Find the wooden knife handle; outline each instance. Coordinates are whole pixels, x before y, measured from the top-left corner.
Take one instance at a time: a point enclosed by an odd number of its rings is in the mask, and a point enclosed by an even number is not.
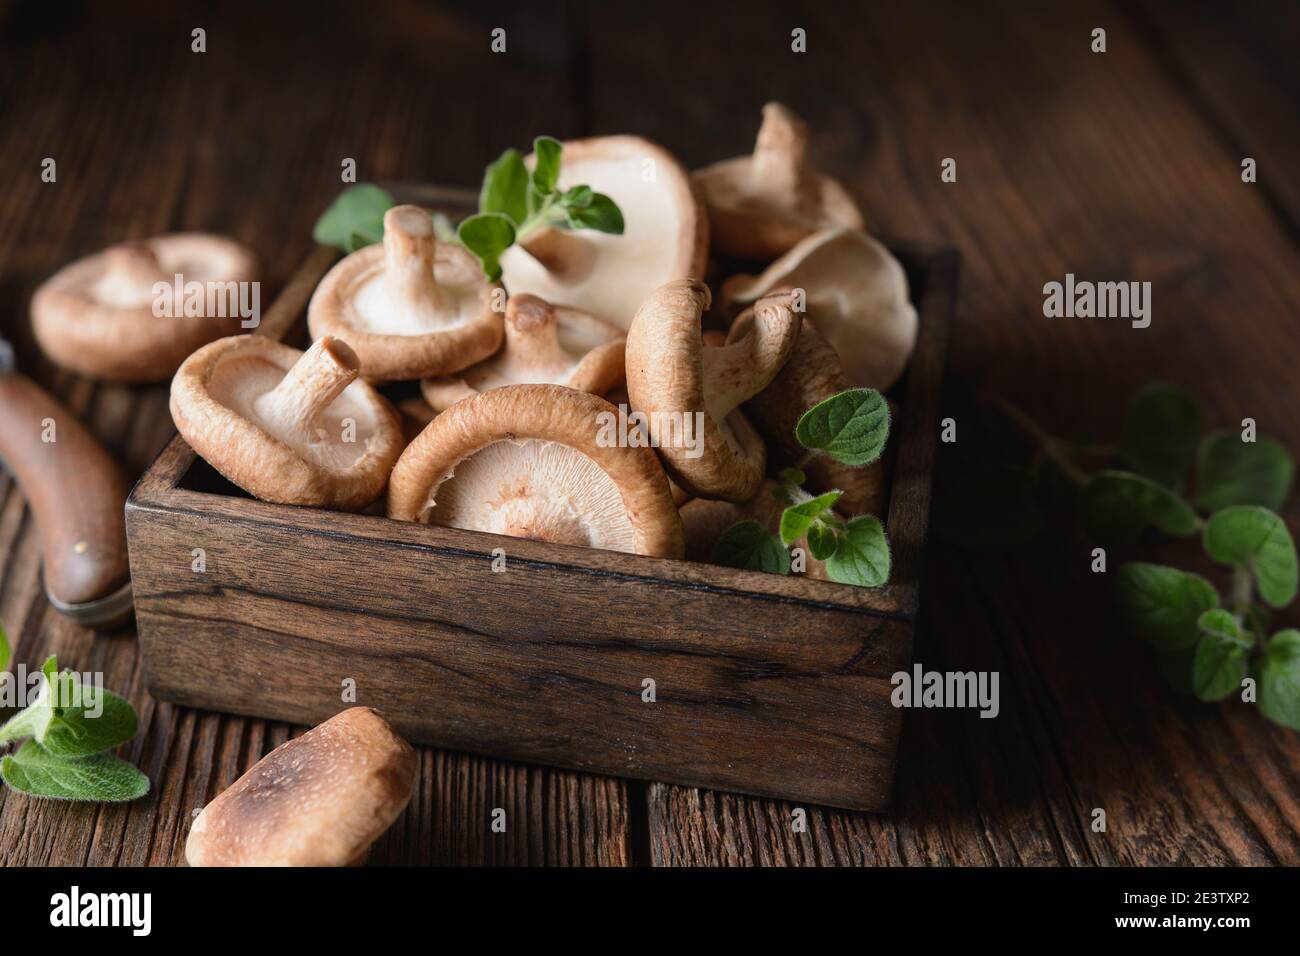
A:
[[[0,458],[15,476],[35,516],[42,544],[45,584],[51,597],[67,605],[77,605],[109,596],[129,579],[124,512],[127,489],[119,469],[101,446],[69,410],[25,376],[0,373]],[[53,442],[42,439],[49,436],[51,422]]]

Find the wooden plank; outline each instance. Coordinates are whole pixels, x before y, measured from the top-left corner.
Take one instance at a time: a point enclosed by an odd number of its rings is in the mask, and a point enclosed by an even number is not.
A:
[[[265,267],[264,303],[308,253],[313,220],[338,190],[341,160],[355,157],[360,179],[431,179],[475,185],[484,163],[507,145],[524,146],[540,133],[567,136],[577,131],[570,103],[570,50],[563,34],[540,9],[496,10],[487,18],[461,10],[389,2],[337,11],[328,30],[304,30],[295,10],[274,6],[244,15],[214,10],[206,18],[208,53],[189,51],[191,23],[182,11],[106,3],[89,6],[75,19],[36,7],[0,23],[0,87],[5,93],[0,125],[0,292],[24,309],[34,287],[61,264],[118,239],[183,228],[222,231],[253,245]],[[32,665],[54,651],[67,666],[104,670],[107,687],[125,691],[140,712],[143,731],[121,751],[150,774],[154,793],[128,806],[102,807],[34,801],[0,787],[0,865],[178,865],[191,814],[290,733],[288,726],[158,704],[145,691],[131,629],[96,637],[50,612],[41,593],[37,542],[26,508],[8,478],[0,474],[0,616],[16,644],[16,662]],[[417,798],[371,859],[387,863],[593,863],[627,866],[631,854],[626,785],[619,781],[426,750]],[[91,386],[53,368],[37,351],[20,307],[0,315],[0,330],[18,346],[20,366],[84,416],[132,475],[140,474],[171,432],[165,390]],[[481,825],[495,805],[508,810],[507,833],[488,834]],[[510,29],[510,56],[490,53],[490,30],[500,24]],[[58,184],[38,181],[44,156],[58,159]],[[284,43],[292,35],[295,55],[286,58]]]
[[[877,233],[952,241],[964,257],[963,305],[952,362],[982,390],[1019,402],[1061,434],[1116,435],[1124,396],[1154,377],[1185,384],[1206,401],[1216,425],[1256,416],[1262,429],[1300,446],[1300,421],[1289,382],[1292,350],[1283,320],[1300,306],[1300,274],[1293,232],[1264,193],[1241,184],[1239,161],[1119,8],[1052,7],[947,3],[931,6],[857,7],[853,16],[811,5],[750,8],[745,18],[703,7],[593,13],[592,116],[597,129],[632,127],[677,148],[692,165],[748,150],[763,100],[782,98],[812,121],[818,158],[848,182]],[[1300,859],[1300,798],[1293,736],[1241,705],[1216,707],[1178,701],[1159,681],[1148,657],[1114,626],[1107,581],[1088,573],[1086,541],[1063,533],[1043,549],[1020,557],[969,557],[950,547],[936,550],[923,589],[918,659],[932,669],[1001,671],[1003,713],[993,721],[965,712],[917,711],[906,717],[894,813],[872,817],[809,808],[809,832],[794,834],[787,805],[649,786],[652,857],[656,863],[1294,863]],[[1042,319],[1042,285],[1071,271],[1088,278],[1153,281],[1155,310],[1152,328],[1136,331],[1123,322]],[[709,55],[678,57],[663,71],[656,54],[685,38]],[[792,28],[807,29],[808,54],[790,53]],[[1108,53],[1089,52],[1095,26],[1108,28]],[[1106,834],[1090,831],[1091,811],[1100,806],[1110,817]],[[940,161],[957,158],[958,182],[940,182]],[[1274,147],[1273,171],[1290,155]]]

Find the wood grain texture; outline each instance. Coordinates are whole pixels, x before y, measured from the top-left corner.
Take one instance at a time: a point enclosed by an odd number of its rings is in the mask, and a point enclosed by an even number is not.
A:
[[[1194,388],[1217,425],[1257,416],[1261,429],[1300,447],[1294,380],[1294,317],[1300,310],[1294,193],[1297,7],[1282,3],[901,4],[749,3],[744,12],[701,5],[493,5],[490,24],[466,8],[390,2],[322,9],[307,30],[272,6],[233,14],[207,10],[211,50],[203,61],[188,54],[189,17],[98,2],[78,24],[47,3],[10,4],[0,28],[0,296],[0,325],[19,346],[21,366],[62,398],[137,475],[167,436],[165,395],[91,386],[52,369],[36,352],[21,312],[34,286],[65,260],[121,238],[183,226],[228,232],[253,245],[276,280],[298,267],[314,217],[337,189],[338,159],[356,155],[364,177],[474,184],[485,157],[535,136],[634,131],[662,141],[692,166],[750,150],[763,100],[782,98],[814,123],[816,156],[850,185],[875,232],[949,242],[962,251],[965,275],[952,364],[982,390],[1018,401],[1063,435],[1115,435],[1125,394],[1155,376]],[[923,590],[919,659],[933,668],[1001,668],[1004,703],[998,720],[933,710],[907,714],[894,812],[874,816],[808,808],[809,832],[795,839],[783,803],[647,785],[647,862],[1144,864],[1300,861],[1300,761],[1295,737],[1242,706],[1181,702],[1159,684],[1150,661],[1112,626],[1105,583],[1086,573],[1081,540],[1065,538],[1022,556],[970,556],[950,547],[931,548]],[[148,722],[126,756],[143,760],[160,793],[126,809],[42,807],[0,792],[0,862],[176,862],[189,813],[287,733],[282,726],[152,704],[142,689],[130,633],[94,639],[45,607],[31,518],[8,478],[0,473],[0,614],[28,664],[54,649],[78,667],[105,666],[108,686],[129,689]],[[629,810],[601,813],[599,786],[621,808],[622,782],[441,755],[426,757],[421,802],[382,844],[381,861],[498,862],[481,830],[482,794],[501,786],[530,809],[519,861],[578,860],[583,846],[608,846],[611,860],[630,860]],[[1154,326],[1140,332],[1084,320],[1049,323],[1041,318],[1041,285],[1070,271],[1098,278],[1155,281]],[[61,187],[40,188],[33,174],[46,154],[59,157]],[[504,23],[512,53],[489,60],[486,31]],[[809,52],[798,59],[788,51],[791,27],[808,29]],[[1108,809],[1109,833],[1093,835],[1086,825],[1093,806]],[[1240,183],[1241,156],[1260,159],[1260,184]],[[1087,53],[1091,28],[1108,28],[1109,53]],[[958,183],[939,182],[939,162],[958,159]]]
[[[1181,4],[1144,4],[1140,21],[1122,4],[1029,5],[1010,3],[893,5],[846,11],[833,5],[774,5],[752,18],[703,8],[593,12],[592,123],[601,130],[631,121],[645,134],[677,145],[690,165],[750,150],[764,99],[783,99],[811,122],[816,157],[851,187],[873,231],[953,242],[963,255],[963,291],[952,364],[982,391],[1014,400],[1061,435],[1117,435],[1124,399],[1152,377],[1187,385],[1205,402],[1216,425],[1256,416],[1262,429],[1300,446],[1288,326],[1300,300],[1295,223],[1284,195],[1240,182],[1241,147],[1225,147],[1224,129],[1257,146],[1262,168],[1293,167],[1294,67],[1279,56],[1249,62],[1294,34],[1294,12],[1272,4],[1239,16],[1228,9],[1183,17]],[[1088,543],[1062,526],[1051,544],[1019,556],[967,555],[951,547],[933,548],[923,588],[917,659],[930,669],[1000,670],[1003,705],[998,719],[981,721],[973,712],[913,711],[906,716],[895,810],[882,818],[808,808],[808,833],[793,833],[789,805],[657,785],[647,788],[654,863],[1041,864],[1259,863],[1300,861],[1300,791],[1296,737],[1241,705],[1216,707],[1178,700],[1159,680],[1148,657],[1114,626],[1107,582],[1087,572]],[[1071,271],[1086,278],[1153,281],[1153,327],[1134,331],[1126,323],[1042,318],[1042,285]],[[686,36],[711,53],[661,68],[657,52]],[[1108,28],[1108,53],[1089,52],[1091,29]],[[793,27],[807,30],[808,54],[789,52]],[[1094,807],[1109,813],[1105,835],[1089,830]],[[939,180],[945,156],[958,162],[957,183]]]
[[[179,7],[143,9],[122,2],[84,6],[76,17],[37,3],[9,5],[0,24],[0,181],[0,294],[9,305],[0,315],[0,332],[15,342],[21,367],[83,417],[132,477],[139,475],[172,433],[165,388],[131,389],[85,383],[51,366],[35,347],[24,311],[32,290],[62,263],[121,239],[186,228],[224,232],[254,247],[266,268],[265,304],[308,254],[312,223],[339,188],[340,161],[355,157],[361,179],[476,182],[488,157],[544,133],[568,137],[578,131],[570,97],[569,50],[562,23],[526,5],[510,17],[512,57],[495,59],[487,42],[492,24],[467,9],[386,1],[360,8],[337,5],[305,32],[293,9],[251,5],[203,13],[209,52],[190,53],[192,16]],[[150,775],[154,792],[129,806],[99,807],[34,801],[0,788],[0,865],[177,865],[192,814],[290,733],[286,725],[199,712],[153,701],[144,688],[132,629],[95,636],[52,613],[41,592],[39,544],[29,512],[11,479],[0,471],[0,615],[16,646],[16,661],[31,666],[55,651],[64,665],[105,672],[106,686],[125,692],[140,711],[142,732],[119,752]],[[631,855],[626,784],[620,781],[425,750],[418,793],[406,815],[376,847],[371,862],[397,864],[629,864]],[[507,833],[494,835],[484,824],[495,805],[507,810]],[[40,183],[41,159],[57,159],[58,183]],[[492,102],[493,109],[440,108],[438,104]],[[285,56],[286,36],[295,36],[293,56]]]

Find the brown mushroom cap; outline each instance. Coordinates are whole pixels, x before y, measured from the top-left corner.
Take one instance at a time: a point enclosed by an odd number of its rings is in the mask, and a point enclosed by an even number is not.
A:
[[[472,394],[511,384],[556,384],[595,394],[603,394],[623,383],[625,334],[618,327],[580,310],[554,306],[535,296],[524,294],[510,297],[505,311],[505,345],[501,352],[455,377],[427,379],[420,384],[425,399],[437,412]]]
[[[258,268],[250,250],[228,238],[200,233],[181,233],[118,244],[65,266],[39,286],[31,302],[33,331],[43,351],[57,364],[87,376],[113,382],[141,383],[167,380],[189,354],[206,343],[241,331],[238,284],[256,281]],[[154,285],[161,283],[172,289],[179,274],[182,286],[195,282],[204,284],[203,310],[206,314],[209,297],[216,313],[226,312],[230,315],[184,315],[186,301],[172,302],[173,315],[155,316],[154,305],[159,298]]]
[[[817,329],[836,350],[845,374],[853,385],[886,391],[899,379],[914,349],[918,327],[916,310],[910,302],[906,275],[900,263],[877,241],[857,230],[836,229],[810,235],[757,276],[737,275],[724,282],[720,294],[722,310],[731,315],[777,288],[797,288],[805,291],[805,309],[815,317]]]
[[[320,339],[305,353],[261,336],[234,336],[206,345],[186,360],[172,382],[170,406],[175,425],[192,447],[227,479],[260,499],[275,502],[358,510],[379,496],[404,443],[399,418],[387,400],[358,378],[359,360],[346,343],[330,338]]]
[[[626,331],[642,301],[655,289],[672,278],[703,277],[708,253],[708,219],[692,190],[689,176],[674,156],[656,144],[635,136],[611,136],[565,142],[558,186],[562,190],[583,184],[611,197],[623,213],[624,231],[620,236],[589,230],[544,229],[526,238],[521,245],[509,247],[501,257],[504,284],[512,296],[528,292],[552,303],[580,308]]]
[[[648,429],[673,481],[697,497],[744,501],[754,497],[762,480],[767,459],[763,442],[739,410],[740,405],[762,390],[782,368],[795,344],[800,320],[783,298],[765,300],[755,307],[755,319],[746,336],[724,346],[705,346],[701,334],[701,316],[711,300],[707,287],[697,280],[680,280],[668,283],[652,294],[640,308],[627,338],[626,371],[632,408],[646,416]],[[694,443],[680,440],[688,432],[697,439]],[[695,428],[702,428],[702,454],[699,441]]]
[[[745,404],[745,411],[754,421],[767,443],[791,462],[801,459],[806,453],[795,437],[795,425],[807,409],[833,395],[853,387],[843,372],[836,352],[814,326],[815,318],[805,313],[790,359],[769,385]],[[852,515],[871,514],[882,516],[884,504],[884,478],[882,460],[863,467],[851,467],[823,454],[815,456],[804,465],[809,488],[817,492],[842,491],[836,507]],[[738,340],[746,335],[753,320],[753,310],[746,310],[732,325],[729,337]],[[792,301],[792,293],[774,293],[787,296]]]
[[[487,281],[475,256],[459,245],[436,242],[431,216],[417,206],[403,205],[391,208],[385,213],[383,244],[364,247],[338,262],[322,280],[308,305],[308,323],[313,338],[331,335],[346,340],[361,358],[363,378],[371,382],[417,379],[460,371],[490,356],[500,347],[503,335],[501,314],[493,309],[494,291],[500,287]]]
[[[810,168],[806,157],[808,137],[806,124],[784,105],[772,101],[763,107],[763,118],[753,155],[723,161],[695,171],[692,176],[708,208],[714,250],[736,257],[765,261],[777,258],[814,231],[832,227],[864,229],[863,219],[853,200],[837,181]]]
[[[651,448],[608,440],[619,412],[598,396],[555,385],[511,385],[463,399],[438,415],[404,452],[392,473],[388,499],[388,517],[561,543],[663,557],[681,557],[681,526],[663,469]]]
[[[413,793],[417,769],[416,753],[374,709],[354,706],[273,750],[204,808],[191,828],[186,844],[186,861],[192,866],[345,866],[362,861],[370,847],[402,813]]]

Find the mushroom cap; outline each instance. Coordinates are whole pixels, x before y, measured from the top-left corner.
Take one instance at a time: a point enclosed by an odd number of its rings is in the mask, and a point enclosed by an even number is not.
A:
[[[817,329],[836,350],[843,369],[852,385],[886,390],[893,386],[903,372],[915,345],[917,334],[917,314],[909,298],[906,275],[901,265],[880,243],[858,230],[836,229],[810,235],[757,276],[737,275],[727,280],[721,288],[722,309],[731,314],[779,287],[804,289],[806,311],[815,318]]]
[[[192,866],[345,866],[361,861],[370,847],[402,813],[413,793],[417,771],[416,753],[373,708],[353,706],[270,752],[207,805],[195,820],[186,843],[186,861]]]
[[[757,494],[767,460],[764,444],[738,407],[768,384],[788,358],[797,337],[800,319],[781,298],[766,299],[755,308],[756,317],[746,336],[725,346],[705,346],[701,331],[701,315],[711,302],[708,287],[696,280],[677,280],[660,287],[641,307],[629,333],[626,351],[628,389],[633,409],[646,416],[648,428],[671,479],[694,496],[744,502]]]
[[[796,343],[788,361],[771,383],[745,404],[745,409],[770,447],[792,462],[804,457],[805,451],[795,437],[796,424],[806,410],[833,395],[853,387],[844,374],[836,352],[816,328],[813,316],[804,313]],[[816,455],[802,467],[808,478],[808,488],[817,492],[842,491],[836,506],[851,515],[870,514],[882,516],[884,504],[884,475],[882,458],[864,467],[853,467],[839,462],[827,455]],[[753,319],[752,309],[735,319],[728,338],[744,338]]]
[[[682,556],[682,530],[665,474],[652,448],[612,439],[619,412],[598,396],[557,385],[508,385],[466,398],[439,414],[403,453],[392,473],[388,498],[388,517],[567,544],[664,557]]]
[[[363,378],[374,383],[451,374],[489,357],[500,347],[503,334],[501,314],[492,307],[498,284],[487,281],[477,258],[462,246],[437,242],[430,214],[417,206],[394,206],[384,216],[384,242],[359,249],[335,264],[318,285],[308,306],[308,323],[313,339],[331,335],[346,340],[361,358]]]
[[[171,384],[170,409],[177,428],[189,444],[223,476],[256,497],[266,501],[358,510],[379,496],[404,443],[399,418],[387,400],[363,381],[357,381],[357,356],[343,343],[326,338],[313,345],[313,354],[336,373],[341,391],[300,426],[276,403],[267,401],[298,367],[305,353],[262,336],[233,336],[204,346],[185,361]],[[355,425],[354,442],[342,441],[349,418]]]
[[[508,248],[501,258],[504,284],[511,294],[531,293],[555,304],[581,308],[626,330],[642,301],[655,289],[672,278],[703,277],[708,255],[708,218],[693,191],[688,173],[666,149],[640,137],[611,136],[565,142],[558,186],[561,191],[582,184],[611,197],[623,213],[625,230],[620,236],[589,230],[546,230],[538,239],[556,247],[541,254],[553,264],[550,268],[538,259],[534,241]]]
[[[251,250],[229,238],[201,233],[178,233],[118,244],[73,262],[56,272],[36,290],[31,305],[33,332],[43,351],[57,364],[89,377],[113,382],[140,383],[162,381],[171,376],[189,354],[206,343],[241,331],[237,290],[233,301],[227,289],[213,285],[209,297],[207,284],[255,282],[259,270]],[[204,312],[210,297],[216,310],[236,313],[228,316],[184,316],[183,301],[172,306],[181,315],[154,316],[153,305],[159,298],[153,287],[160,282],[172,289],[179,274],[183,285],[196,281],[205,285]]]
[[[470,395],[511,384],[558,384],[601,396],[623,382],[625,335],[620,328],[581,310],[552,306],[536,296],[524,294],[510,297],[505,312],[505,345],[498,354],[456,376],[423,380],[421,391],[432,408],[439,411]]]
[[[865,221],[853,200],[837,180],[811,169],[806,163],[807,129],[803,121],[781,103],[766,103],[754,154],[718,162],[694,172],[692,177],[708,209],[714,250],[738,258],[771,261],[812,233],[832,226],[863,230]]]

